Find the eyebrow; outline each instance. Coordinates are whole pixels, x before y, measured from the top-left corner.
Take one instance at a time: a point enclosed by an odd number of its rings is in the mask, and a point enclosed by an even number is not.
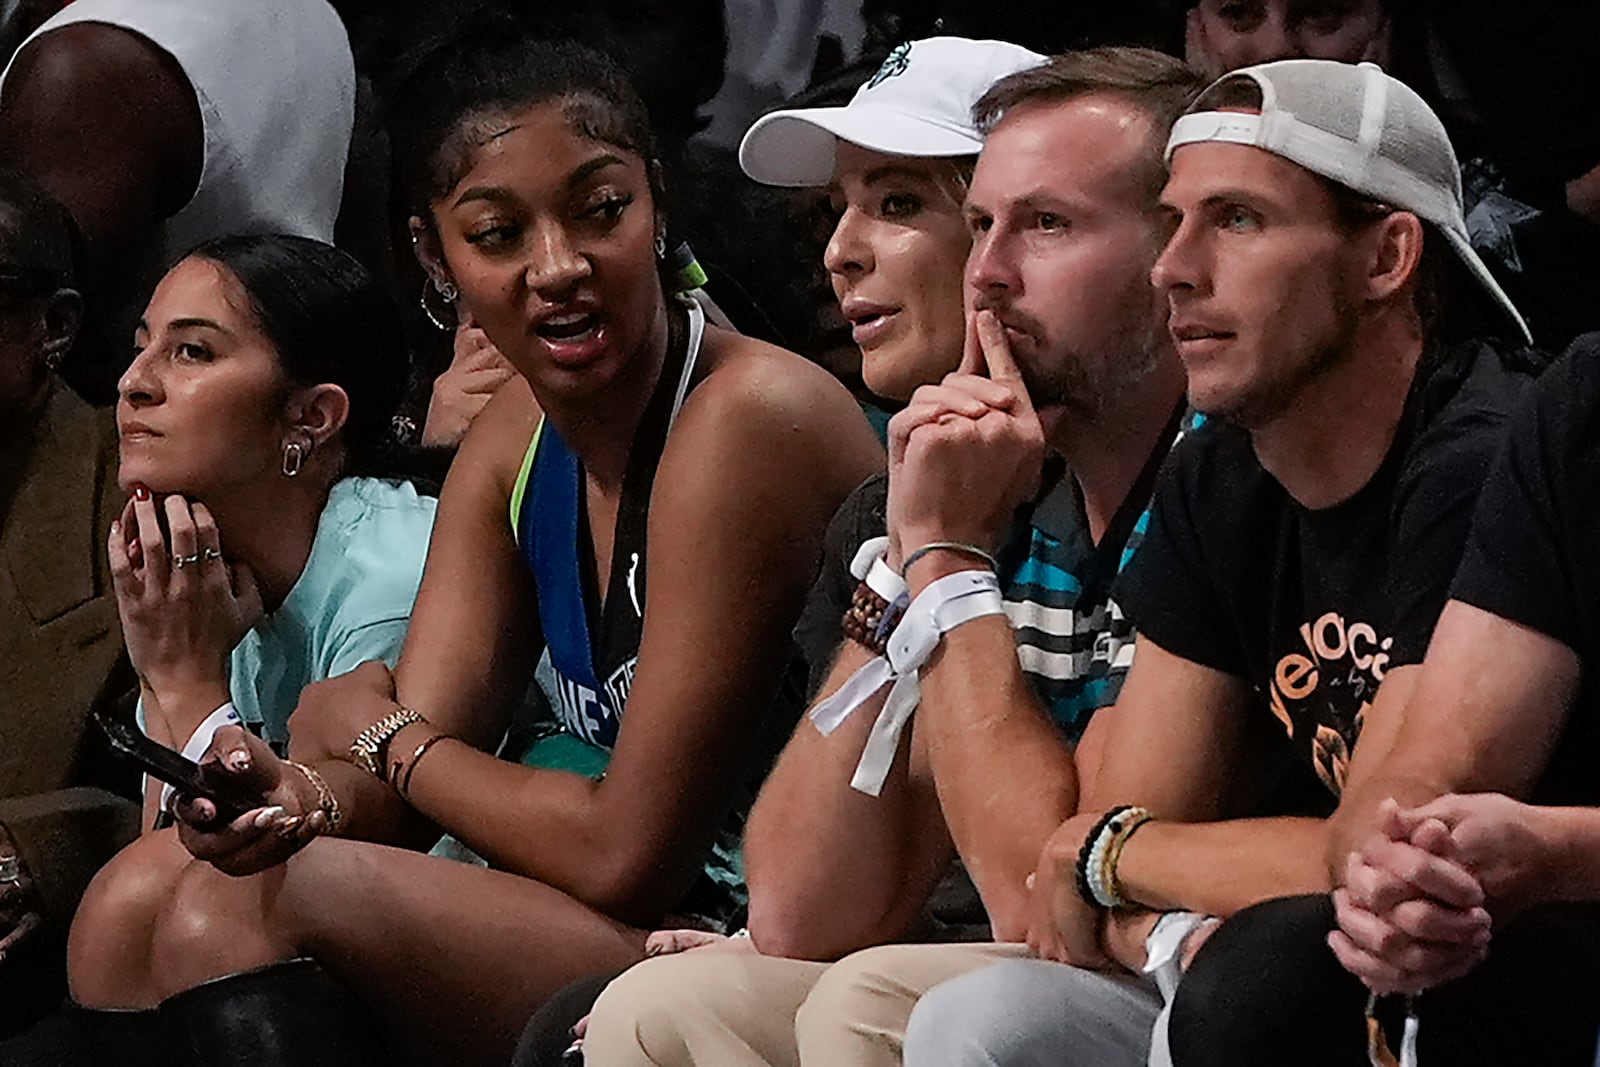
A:
[[[963,212],[969,216],[977,213],[995,215],[1021,210],[1026,211],[1039,211],[1086,216],[1093,213],[1090,204],[1083,200],[1059,195],[1043,190],[1036,190],[1018,197],[1010,197],[1003,199],[999,207],[989,207],[969,199],[963,203]]]
[[[175,330],[189,328],[201,328],[210,329],[231,337],[233,332],[216,321],[200,317],[185,317],[172,320],[168,325],[168,330]],[[148,326],[145,320],[141,319],[138,324],[139,328],[149,332]]]
[[[1212,207],[1227,203],[1238,203],[1252,208],[1264,210],[1273,206],[1272,201],[1263,198],[1261,192],[1232,188],[1224,188],[1209,192],[1193,204],[1190,210]],[[1159,202],[1160,206],[1166,210],[1182,213],[1183,209],[1163,197]]]
[[[607,153],[595,157],[578,166],[567,178],[565,183],[569,190],[579,185],[596,173],[611,166],[624,165],[626,161],[614,154]],[[467,203],[478,200],[499,201],[513,201],[517,196],[507,188],[499,186],[474,186],[464,191],[454,202],[452,206],[459,207]]]
[[[884,164],[867,170],[862,176],[863,184],[872,185],[894,178],[900,178],[927,183],[933,181],[932,176],[922,170],[902,164]]]

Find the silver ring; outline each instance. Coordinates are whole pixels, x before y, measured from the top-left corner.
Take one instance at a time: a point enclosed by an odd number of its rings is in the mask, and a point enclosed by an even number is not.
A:
[[[199,553],[187,556],[178,556],[173,558],[173,565],[178,569],[182,569],[188,566],[199,564],[202,560],[202,555]]]
[[[22,879],[22,863],[20,855],[10,855],[0,856],[0,884],[13,884],[20,883]]]
[[[203,560],[208,562],[222,559],[222,554],[218,549],[207,547],[201,555]]]

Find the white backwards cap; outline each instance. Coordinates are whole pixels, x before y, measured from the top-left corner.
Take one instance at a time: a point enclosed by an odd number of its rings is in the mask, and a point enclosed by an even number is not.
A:
[[[938,36],[899,45],[846,106],[779,110],[763,116],[750,127],[739,148],[739,161],[747,176],[764,184],[793,187],[826,185],[832,178],[837,140],[893,155],[924,157],[976,156],[982,148],[982,138],[973,123],[972,110],[979,98],[1000,78],[1043,63],[1046,57],[1007,42]]]
[[[1416,92],[1372,63],[1354,65],[1330,60],[1290,59],[1244,68],[1223,76],[1213,86],[1240,76],[1254,82],[1262,93],[1260,114],[1228,111],[1191,112],[1174,123],[1165,152],[1169,161],[1176,148],[1196,142],[1225,142],[1254,146],[1280,156],[1353,191],[1414,214],[1437,228],[1479,283],[1516,324],[1525,339],[1532,340],[1525,321],[1470,244],[1463,212],[1460,172],[1455,154],[1441,121]]]

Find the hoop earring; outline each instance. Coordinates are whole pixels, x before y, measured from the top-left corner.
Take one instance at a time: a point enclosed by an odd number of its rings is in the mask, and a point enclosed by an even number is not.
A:
[[[658,260],[664,260],[666,256],[666,239],[664,234],[657,234],[654,241],[654,247],[655,255]]]
[[[309,449],[297,441],[289,441],[284,444],[281,468],[283,474],[287,477],[296,477],[302,470]]]
[[[453,304],[459,296],[459,290],[453,282],[446,280],[441,282],[426,281],[419,296],[419,305],[427,318],[437,329],[447,332],[453,332],[456,326],[434,310],[429,301],[429,290],[435,290],[445,302],[452,307],[452,317],[454,317]]]
[[[43,356],[43,363],[47,371],[51,373],[55,373],[59,372],[65,357],[65,352],[60,350],[54,350]]]

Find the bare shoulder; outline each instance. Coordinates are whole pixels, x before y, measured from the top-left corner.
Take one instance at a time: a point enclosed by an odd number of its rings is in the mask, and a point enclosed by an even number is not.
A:
[[[796,354],[763,341],[708,326],[703,347],[704,375],[685,405],[684,417],[752,420],[768,429],[786,425],[805,437],[853,431],[871,432],[854,397],[834,376],[816,364]]]
[[[541,411],[525,379],[515,374],[502,385],[472,423],[451,466],[450,479],[469,479],[481,485],[493,486],[499,496],[508,500],[530,442],[541,418]]]
[[[881,445],[851,393],[827,371],[793,353],[740,335],[708,329],[702,352],[704,373],[685,403],[664,450],[657,484],[669,497],[690,500],[694,509],[715,508],[715,501],[742,500],[738,506],[767,508],[768,521],[783,513],[794,517],[819,515],[824,523],[843,496],[883,462]]]

